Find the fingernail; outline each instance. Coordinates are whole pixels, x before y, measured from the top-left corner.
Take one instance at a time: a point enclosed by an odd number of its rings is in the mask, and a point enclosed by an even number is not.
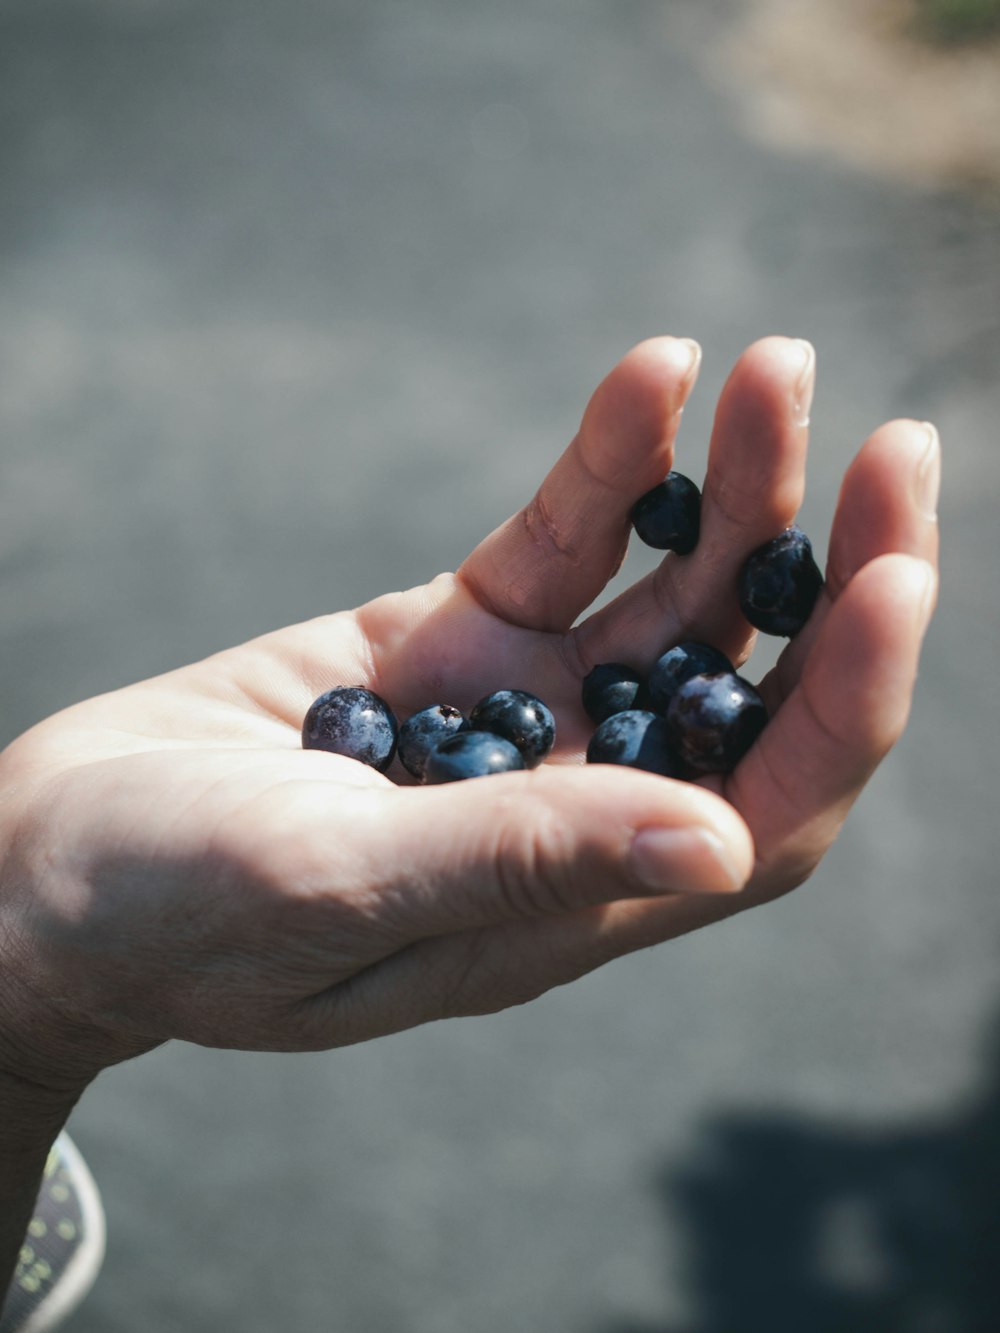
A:
[[[690,389],[698,375],[702,358],[702,348],[696,340],[689,338],[684,338],[680,340],[687,348],[690,356],[690,360],[685,374],[684,383],[685,389]]]
[[[795,389],[793,407],[795,422],[799,427],[808,427],[810,420],[810,413],[814,394],[816,362],[815,350],[811,343],[799,338],[796,342],[803,359],[803,365]]]
[[[919,564],[923,566],[921,573],[923,577],[924,585],[920,593],[920,608],[923,630],[926,631],[934,611],[937,597],[937,577],[934,569],[929,562],[920,560]]]
[[[928,436],[928,443],[918,468],[916,480],[917,490],[917,501],[924,516],[930,521],[936,521],[938,500],[940,487],[940,439],[936,427],[930,422],[923,423]]]
[[[688,397],[698,377],[702,358],[702,349],[694,339],[684,337],[675,339],[678,351],[678,362],[685,361],[684,366],[678,365],[680,376],[677,391],[677,412],[682,413]]]
[[[630,869],[642,887],[653,892],[732,893],[742,887],[744,879],[721,838],[709,829],[701,827],[667,828],[657,827],[638,830],[633,840],[629,856]]]

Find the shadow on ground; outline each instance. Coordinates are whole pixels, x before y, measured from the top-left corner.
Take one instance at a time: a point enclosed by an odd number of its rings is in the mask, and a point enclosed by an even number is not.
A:
[[[662,1172],[657,1186],[666,1212],[681,1219],[687,1284],[695,1319],[681,1328],[630,1322],[607,1327],[605,1333],[858,1333],[993,1333],[1000,1315],[1000,1028],[991,1045],[987,1091],[954,1118],[899,1132],[838,1127],[789,1116],[723,1115],[705,1128],[695,1157],[679,1171],[675,1166]]]

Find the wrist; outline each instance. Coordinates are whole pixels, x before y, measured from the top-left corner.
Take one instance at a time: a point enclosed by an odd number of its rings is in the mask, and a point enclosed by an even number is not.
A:
[[[36,1084],[19,1076],[0,1070],[0,1168],[5,1161],[29,1159],[38,1155],[43,1162],[48,1149],[63,1127],[84,1089],[58,1090]]]
[[[125,1057],[116,1053],[111,1036],[87,1020],[86,960],[76,960],[58,947],[58,930],[52,928],[46,908],[45,879],[50,832],[35,818],[40,796],[28,765],[13,765],[10,748],[0,756],[0,1020],[0,1097],[31,1105],[37,1115],[50,1105],[57,1120],[60,1107],[70,1108],[101,1069]]]
[[[32,1117],[53,1123],[64,1117],[102,1069],[115,1062],[115,1058],[102,1049],[101,1035],[68,1018],[42,999],[34,995],[9,971],[0,981],[0,1104],[25,1109]]]
[[[22,1026],[10,1019],[5,1003],[3,1019],[0,1026],[0,1148],[15,1139],[31,1141],[33,1128],[38,1130],[38,1138],[55,1138],[73,1107],[99,1070],[85,1068],[83,1064],[58,1052],[49,1033],[42,1035],[38,1024],[27,1022]]]

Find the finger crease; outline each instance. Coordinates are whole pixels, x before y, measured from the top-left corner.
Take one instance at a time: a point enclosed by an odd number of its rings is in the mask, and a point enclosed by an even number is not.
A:
[[[672,617],[681,628],[689,622],[682,606],[682,599],[675,575],[676,561],[668,555],[653,572],[652,588],[657,609],[664,617]]]
[[[585,661],[579,640],[579,628],[574,628],[560,638],[557,642],[557,651],[560,659],[570,676],[582,682],[584,678],[592,668]]]
[[[810,796],[807,786],[799,781],[792,781],[785,778],[771,760],[769,748],[766,744],[760,744],[758,757],[764,767],[770,782],[777,791],[783,802],[787,804],[793,811],[798,811],[804,797],[808,800]]]
[[[822,738],[832,749],[840,751],[850,748],[849,743],[844,737],[838,736],[821,715],[807,689],[803,683],[802,692],[803,703],[813,724],[820,734]]]
[[[465,568],[461,567],[456,572],[455,576],[456,582],[461,584],[469,595],[486,614],[500,620],[506,620],[510,613],[509,609],[491,597],[479,580],[468,572]]]
[[[523,523],[529,538],[534,545],[549,554],[553,552],[561,559],[576,567],[582,565],[582,558],[577,548],[568,541],[550,512],[540,492],[523,511]]]
[[[736,487],[729,481],[715,482],[711,476],[706,478],[703,498],[703,505],[706,498],[717,509],[728,523],[742,530],[757,531],[761,525],[761,513],[769,496]]]

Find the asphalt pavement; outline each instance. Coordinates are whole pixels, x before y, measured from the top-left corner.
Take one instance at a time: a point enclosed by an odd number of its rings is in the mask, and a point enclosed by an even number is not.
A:
[[[981,201],[867,178],[825,154],[781,156],[746,137],[739,102],[705,72],[736,6],[723,0],[377,0],[213,0],[5,0],[0,16],[0,541],[4,614],[1,740],[72,701],[194,659],[269,629],[455,568],[470,546],[523,502],[574,430],[590,390],[632,343],[657,332],[692,334],[704,344],[703,376],[686,415],[677,466],[700,474],[716,394],[737,352],[766,332],[810,337],[819,362],[806,525],[823,547],[843,468],[869,431],[896,414],[934,419],[943,435],[944,582],[909,728],[811,883],[781,903],[610,966],[523,1009],[437,1025],[328,1055],[252,1055],[173,1045],[100,1077],[70,1125],[104,1192],[110,1238],[105,1271],[70,1333],[344,1332],[356,1333],[974,1333],[996,1327],[1000,1008],[1000,828],[992,782],[1000,736],[993,668],[1000,608],[995,549],[1000,467],[1000,212]],[[650,567],[634,552],[622,578]]]

